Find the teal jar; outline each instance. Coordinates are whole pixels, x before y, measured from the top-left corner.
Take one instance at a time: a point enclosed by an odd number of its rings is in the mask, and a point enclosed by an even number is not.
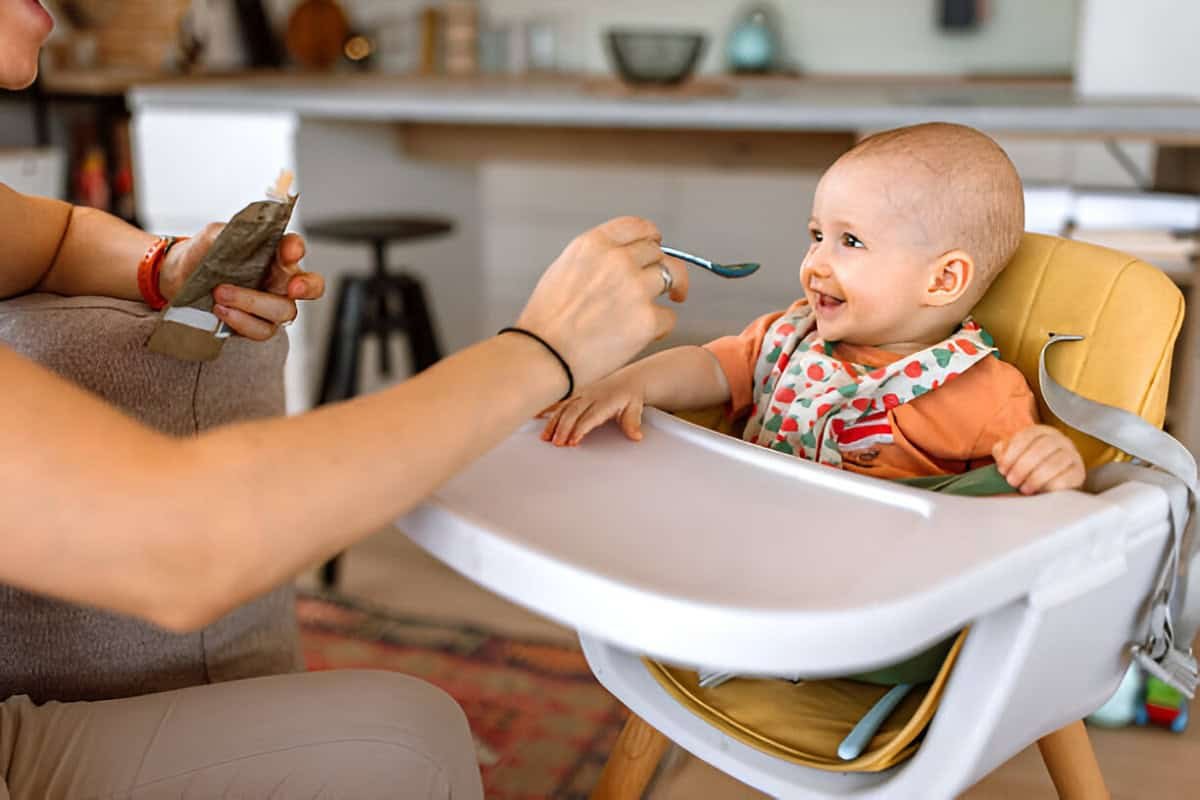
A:
[[[779,59],[777,34],[773,27],[769,13],[764,9],[751,10],[732,30],[727,45],[727,52],[729,64],[732,71],[740,73],[762,73],[774,71]]]

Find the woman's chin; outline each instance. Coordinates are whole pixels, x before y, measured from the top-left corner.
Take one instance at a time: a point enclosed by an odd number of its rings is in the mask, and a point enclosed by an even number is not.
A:
[[[36,80],[38,73],[38,62],[36,58],[25,62],[15,59],[10,59],[0,56],[0,88],[17,91],[29,87]]]

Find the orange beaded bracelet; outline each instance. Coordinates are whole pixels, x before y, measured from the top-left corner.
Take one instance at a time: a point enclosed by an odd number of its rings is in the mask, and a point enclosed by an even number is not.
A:
[[[161,292],[159,285],[162,264],[171,247],[180,242],[184,241],[189,237],[178,237],[166,236],[157,238],[139,261],[137,276],[138,288],[145,302],[155,311],[160,310],[168,305],[169,301]]]

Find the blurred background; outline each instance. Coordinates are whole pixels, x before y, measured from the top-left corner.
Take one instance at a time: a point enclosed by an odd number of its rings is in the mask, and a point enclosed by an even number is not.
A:
[[[442,350],[453,350],[512,320],[538,273],[575,234],[613,215],[634,212],[654,219],[674,245],[720,260],[757,260],[767,267],[757,279],[735,287],[698,275],[696,291],[673,342],[707,339],[791,298],[804,241],[799,234],[819,172],[855,138],[879,129],[934,118],[983,127],[1005,145],[1031,189],[1029,228],[1085,236],[1142,249],[1186,283],[1197,212],[1192,195],[1200,176],[1194,149],[1197,58],[1182,32],[1200,19],[1200,9],[1164,0],[1145,2],[1137,15],[1118,0],[862,0],[735,5],[714,0],[584,3],[563,0],[304,0],[52,0],[57,23],[35,88],[0,100],[0,178],[17,187],[104,208],[158,232],[183,233],[233,213],[284,167],[295,168],[303,195],[295,226],[348,214],[432,214],[454,228],[440,235],[389,237],[389,270],[404,268],[423,283]],[[334,302],[309,314],[295,340],[290,389],[293,410],[316,402]],[[336,276],[373,267],[371,242],[313,237],[311,265]],[[1081,190],[1115,193],[1096,215],[1076,196]],[[1150,191],[1161,193],[1155,205],[1138,205]],[[369,337],[357,357],[374,359]],[[409,358],[398,339],[396,360]]]
[[[287,386],[290,411],[383,386],[512,322],[540,273],[578,233],[618,214],[638,214],[656,221],[671,245],[721,261],[759,261],[765,266],[753,279],[734,282],[696,273],[691,298],[667,344],[707,341],[799,296],[798,273],[813,192],[821,172],[861,136],[900,125],[941,119],[978,126],[1005,146],[1026,183],[1027,228],[1117,246],[1161,266],[1191,297],[1200,217],[1200,3],[1165,0],[806,0],[740,4],[707,0],[426,0],[46,0],[57,22],[35,86],[0,98],[0,180],[22,190],[101,207],[156,233],[189,234],[259,198],[281,169],[293,170],[301,197],[292,226],[309,237],[308,267],[330,276],[330,295],[292,327]],[[471,620],[487,629],[572,642],[572,635],[458,580],[390,531],[353,550],[341,590],[406,613]],[[1096,741],[1114,797],[1142,797],[1146,772],[1173,776],[1153,793],[1182,798],[1196,778],[1195,736],[1123,731]],[[1197,453],[1197,326],[1189,321],[1177,353],[1168,427]],[[695,762],[676,758],[655,797],[757,797]],[[971,798],[1052,796],[1038,757],[1027,752],[972,791]],[[512,796],[543,796],[516,777]]]

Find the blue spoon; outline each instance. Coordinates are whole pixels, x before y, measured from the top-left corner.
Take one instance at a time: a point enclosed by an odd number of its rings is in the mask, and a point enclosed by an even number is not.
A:
[[[757,271],[761,265],[757,263],[719,264],[695,255],[669,247],[663,245],[662,250],[664,254],[674,257],[705,269],[724,278],[739,278],[748,276]]]

